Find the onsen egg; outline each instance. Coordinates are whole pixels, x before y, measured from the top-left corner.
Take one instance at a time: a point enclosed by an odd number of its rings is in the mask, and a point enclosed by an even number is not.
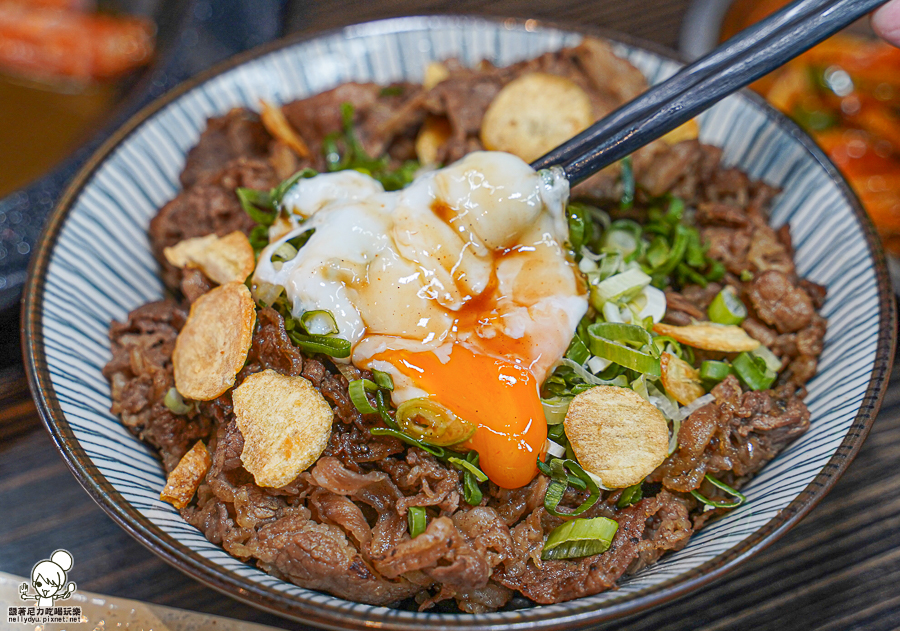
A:
[[[569,185],[559,172],[536,172],[516,156],[497,152],[477,152],[444,169],[423,174],[404,190],[388,193],[374,180],[354,171],[323,174],[299,182],[285,198],[295,227],[262,252],[254,277],[256,286],[283,287],[296,317],[309,310],[327,309],[335,316],[340,336],[351,341],[354,365],[386,371],[395,379],[394,405],[415,397],[430,397],[477,427],[474,436],[457,448],[477,450],[484,473],[502,488],[516,488],[529,483],[536,473],[536,461],[544,449],[547,428],[539,396],[539,385],[565,352],[588,303],[585,287],[563,244],[567,236],[565,209]],[[293,260],[272,262],[272,255],[282,243],[311,230],[311,236]]]

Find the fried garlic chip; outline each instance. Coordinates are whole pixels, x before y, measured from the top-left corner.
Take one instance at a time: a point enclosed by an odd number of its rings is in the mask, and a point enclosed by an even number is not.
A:
[[[320,392],[305,378],[297,376],[285,376],[270,370],[248,376],[232,393],[236,422],[244,440],[241,458],[244,468],[251,473],[259,487],[280,488],[289,483],[316,461],[326,448],[330,437],[333,411]]]
[[[198,268],[212,281],[221,285],[231,281],[244,281],[255,268],[255,257],[247,236],[236,230],[222,238],[214,234],[183,240],[175,245],[164,249],[164,256],[169,263],[176,267],[182,268],[190,266]]]
[[[311,154],[307,144],[287,120],[281,108],[272,105],[260,98],[261,112],[260,117],[264,127],[275,138],[281,141],[289,147],[301,158],[308,158]]]
[[[438,161],[438,152],[440,148],[451,136],[451,129],[447,118],[429,115],[425,120],[416,139],[415,145],[415,149],[419,162],[424,165],[435,165]]]
[[[665,352],[660,356],[661,374],[661,380],[665,390],[677,400],[681,405],[687,405],[706,393],[700,382],[699,372],[686,362],[671,353]]]
[[[486,149],[510,152],[529,163],[588,127],[593,121],[593,109],[590,99],[584,90],[571,80],[557,75],[535,72],[523,75],[507,84],[493,99],[484,115],[481,130],[481,139]]]
[[[213,400],[233,386],[237,374],[243,366],[250,348],[256,316],[255,305],[248,288],[241,282],[235,281],[224,284],[202,295],[192,304],[188,318],[177,338],[172,358],[176,389],[185,398],[196,400]]]
[[[703,322],[684,326],[678,326],[659,323],[654,325],[653,329],[657,334],[669,336],[681,343],[696,348],[704,350],[727,352],[735,352],[752,351],[760,346],[760,342],[750,337],[741,327],[732,325],[722,325],[709,322]]]
[[[600,477],[606,488],[623,488],[637,484],[661,464],[667,455],[669,438],[667,422],[659,410],[632,390],[613,386],[596,386],[576,396],[571,402],[564,422],[565,432],[579,464],[587,471]]]
[[[449,77],[449,70],[443,63],[432,61],[425,68],[423,80],[423,88],[428,91]]]
[[[197,441],[194,445],[182,458],[168,476],[166,484],[160,495],[161,500],[171,504],[178,510],[188,505],[205,477],[211,465],[211,457],[206,447],[202,441]]]

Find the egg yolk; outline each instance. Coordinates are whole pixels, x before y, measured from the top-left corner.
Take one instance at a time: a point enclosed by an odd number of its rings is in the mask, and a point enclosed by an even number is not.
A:
[[[535,378],[527,368],[505,360],[474,352],[459,344],[454,344],[445,364],[431,350],[422,352],[389,350],[376,355],[372,358],[388,362],[432,398],[462,418],[476,425],[475,434],[460,446],[479,452],[479,466],[491,480],[502,488],[511,489],[526,486],[537,474],[536,459],[543,454],[547,433],[547,427]]]

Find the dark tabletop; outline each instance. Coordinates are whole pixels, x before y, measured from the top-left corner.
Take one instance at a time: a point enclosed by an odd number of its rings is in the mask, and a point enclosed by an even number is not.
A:
[[[726,577],[705,588],[643,614],[600,628],[661,631],[679,629],[723,630],[900,629],[900,377],[893,378],[880,415],[854,463],[821,504],[783,538]],[[0,571],[26,576],[34,563],[60,547],[72,552],[76,566],[71,576],[80,589],[296,629],[305,627],[250,608],[207,588],[167,565],[111,521],[80,487],[55,450],[35,411],[18,359],[17,319],[0,313]],[[460,11],[533,18],[612,28],[674,48],[687,0],[449,1],[431,0],[320,0],[293,5],[288,30],[315,31],[348,23],[398,15]]]

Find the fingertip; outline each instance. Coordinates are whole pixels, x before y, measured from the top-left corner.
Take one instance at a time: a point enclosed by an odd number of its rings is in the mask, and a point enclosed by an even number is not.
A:
[[[871,21],[872,26],[877,35],[895,46],[900,47],[900,0],[892,0],[878,9],[872,14]]]

